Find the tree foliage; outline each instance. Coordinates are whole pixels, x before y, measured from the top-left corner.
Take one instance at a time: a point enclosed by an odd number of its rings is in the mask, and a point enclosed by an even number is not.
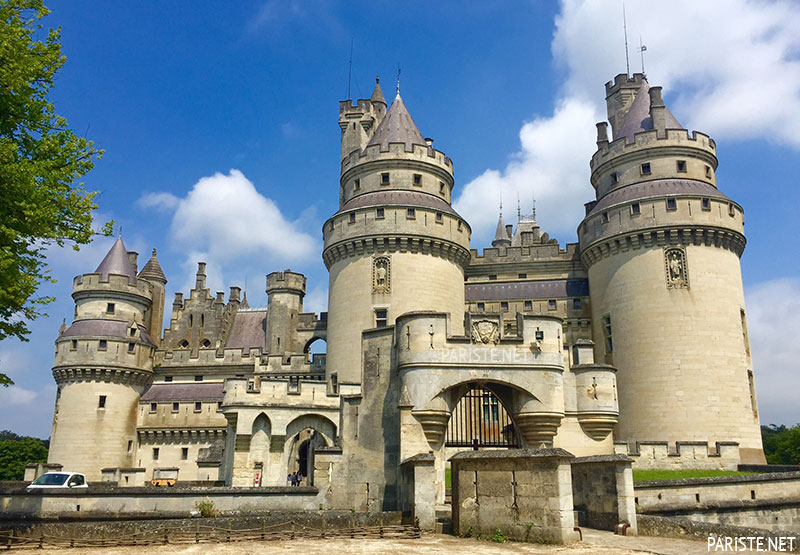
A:
[[[25,465],[31,462],[47,462],[48,449],[42,440],[29,437],[21,437],[9,431],[1,431],[0,436],[0,480],[23,480]]]
[[[67,60],[61,53],[60,28],[44,31],[41,21],[49,12],[40,0],[0,0],[0,186],[3,192],[0,207],[0,339],[15,337],[24,341],[29,333],[28,322],[42,315],[41,308],[54,299],[35,295],[41,283],[54,281],[44,258],[48,246],[69,243],[76,249],[92,240],[92,212],[96,207],[93,192],[87,192],[78,180],[93,168],[94,162],[103,154],[88,139],[78,136],[69,128],[65,119],[57,115],[48,95],[56,74]],[[0,384],[8,386],[9,380],[0,373]]]
[[[775,426],[777,425],[761,426],[763,445],[766,458],[769,464],[777,464],[796,465],[800,464],[800,424],[798,424],[788,429],[785,425]]]

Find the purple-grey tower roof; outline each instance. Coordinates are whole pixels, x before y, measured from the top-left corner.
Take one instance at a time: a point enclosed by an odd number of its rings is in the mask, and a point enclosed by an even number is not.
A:
[[[649,91],[650,87],[646,80],[642,84],[621,126],[614,135],[614,140],[624,137],[629,141],[633,141],[634,135],[640,132],[653,130],[653,123],[650,112],[650,100]],[[681,125],[668,109],[665,108],[666,129],[684,129]]]
[[[156,256],[156,250],[154,247],[151,257],[140,272],[139,275],[140,278],[161,281],[166,284],[167,280],[159,263]]]
[[[414,144],[426,146],[427,144],[404,104],[399,94],[398,94],[370,140],[366,146],[381,145],[381,151],[389,151],[389,143],[404,143],[406,151],[412,151]]]
[[[128,276],[130,284],[135,284],[136,280],[136,271],[130,261],[125,247],[120,236],[95,271],[95,273],[101,274],[101,280],[107,281],[109,274],[123,275]]]

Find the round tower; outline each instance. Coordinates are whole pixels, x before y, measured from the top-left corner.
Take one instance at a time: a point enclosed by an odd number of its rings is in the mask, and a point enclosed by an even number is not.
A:
[[[133,467],[136,450],[136,411],[140,395],[152,378],[152,357],[156,347],[148,333],[146,316],[152,315],[153,283],[136,277],[135,257],[126,252],[122,239],[118,239],[94,273],[86,274],[74,278],[72,295],[75,302],[75,318],[72,324],[61,332],[57,340],[53,373],[58,389],[48,461],[62,465],[65,470],[85,473],[89,481],[101,479],[101,469],[109,467]]]
[[[422,310],[450,313],[450,333],[461,334],[464,330],[464,269],[469,260],[470,227],[451,207],[453,168],[451,160],[432,146],[433,140],[423,138],[398,93],[391,106],[375,127],[372,114],[381,112],[372,106],[380,95],[373,93],[372,100],[359,100],[356,108],[347,100],[339,106],[343,145],[340,186],[340,209],[324,225],[324,260],[330,272],[327,338],[327,374],[335,373],[339,383],[361,383],[361,334],[363,330],[395,324],[395,318],[403,313]],[[345,152],[344,143],[351,133],[365,131],[364,144]]]
[[[304,344],[298,340],[294,329],[298,324],[298,314],[303,313],[303,301],[306,291],[306,277],[302,274],[287,270],[280,272],[273,272],[267,275],[266,282],[266,292],[268,296],[268,310],[266,328],[266,342],[268,354],[298,353],[303,351]]]
[[[616,441],[666,441],[739,442],[741,462],[764,462],[750,356],[740,261],[745,245],[743,208],[717,190],[715,175],[717,164],[715,143],[708,135],[683,129],[663,103],[660,87],[650,87],[642,74],[620,76],[606,85],[608,113],[613,135],[609,143],[607,123],[598,123],[597,151],[591,161],[591,180],[597,200],[586,205],[588,211],[578,230],[582,261],[588,269],[596,359],[617,366],[620,414]]]

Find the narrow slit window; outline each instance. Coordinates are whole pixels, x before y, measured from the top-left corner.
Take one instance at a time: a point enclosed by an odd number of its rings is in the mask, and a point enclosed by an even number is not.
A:
[[[187,447],[183,447],[181,451],[181,459],[183,460],[187,460],[188,458],[188,453],[189,449]]]
[[[601,216],[601,220],[603,224],[605,224],[609,222],[609,216],[608,212],[602,212]]]
[[[152,459],[154,460],[158,460],[159,458],[159,448],[153,448],[152,453]]]
[[[106,407],[106,403],[107,397],[106,395],[100,395],[99,397],[98,404],[98,408],[104,408]]]
[[[360,179],[355,179],[354,182],[354,191],[356,191],[360,190],[361,186],[361,184]]]
[[[612,328],[611,318],[610,315],[604,315],[602,318],[602,322],[604,338],[605,350],[605,354],[611,354],[613,351]]]
[[[614,184],[618,183],[619,179],[619,175],[618,172],[613,172],[610,174],[611,178],[612,184]]]
[[[446,193],[446,187],[445,183],[440,181],[439,184],[439,193],[443,195]]]

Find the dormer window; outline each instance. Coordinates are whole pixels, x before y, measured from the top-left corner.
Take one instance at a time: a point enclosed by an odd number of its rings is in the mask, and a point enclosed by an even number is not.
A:
[[[641,175],[650,175],[651,173],[651,167],[650,163],[645,163],[641,164],[640,169]]]
[[[421,174],[413,174],[413,184],[416,185],[421,185]]]
[[[130,336],[133,337],[135,336],[136,332],[136,328],[131,328],[130,331]]]
[[[382,173],[381,176],[381,183],[382,185],[386,185],[390,183],[389,174],[390,173]]]

